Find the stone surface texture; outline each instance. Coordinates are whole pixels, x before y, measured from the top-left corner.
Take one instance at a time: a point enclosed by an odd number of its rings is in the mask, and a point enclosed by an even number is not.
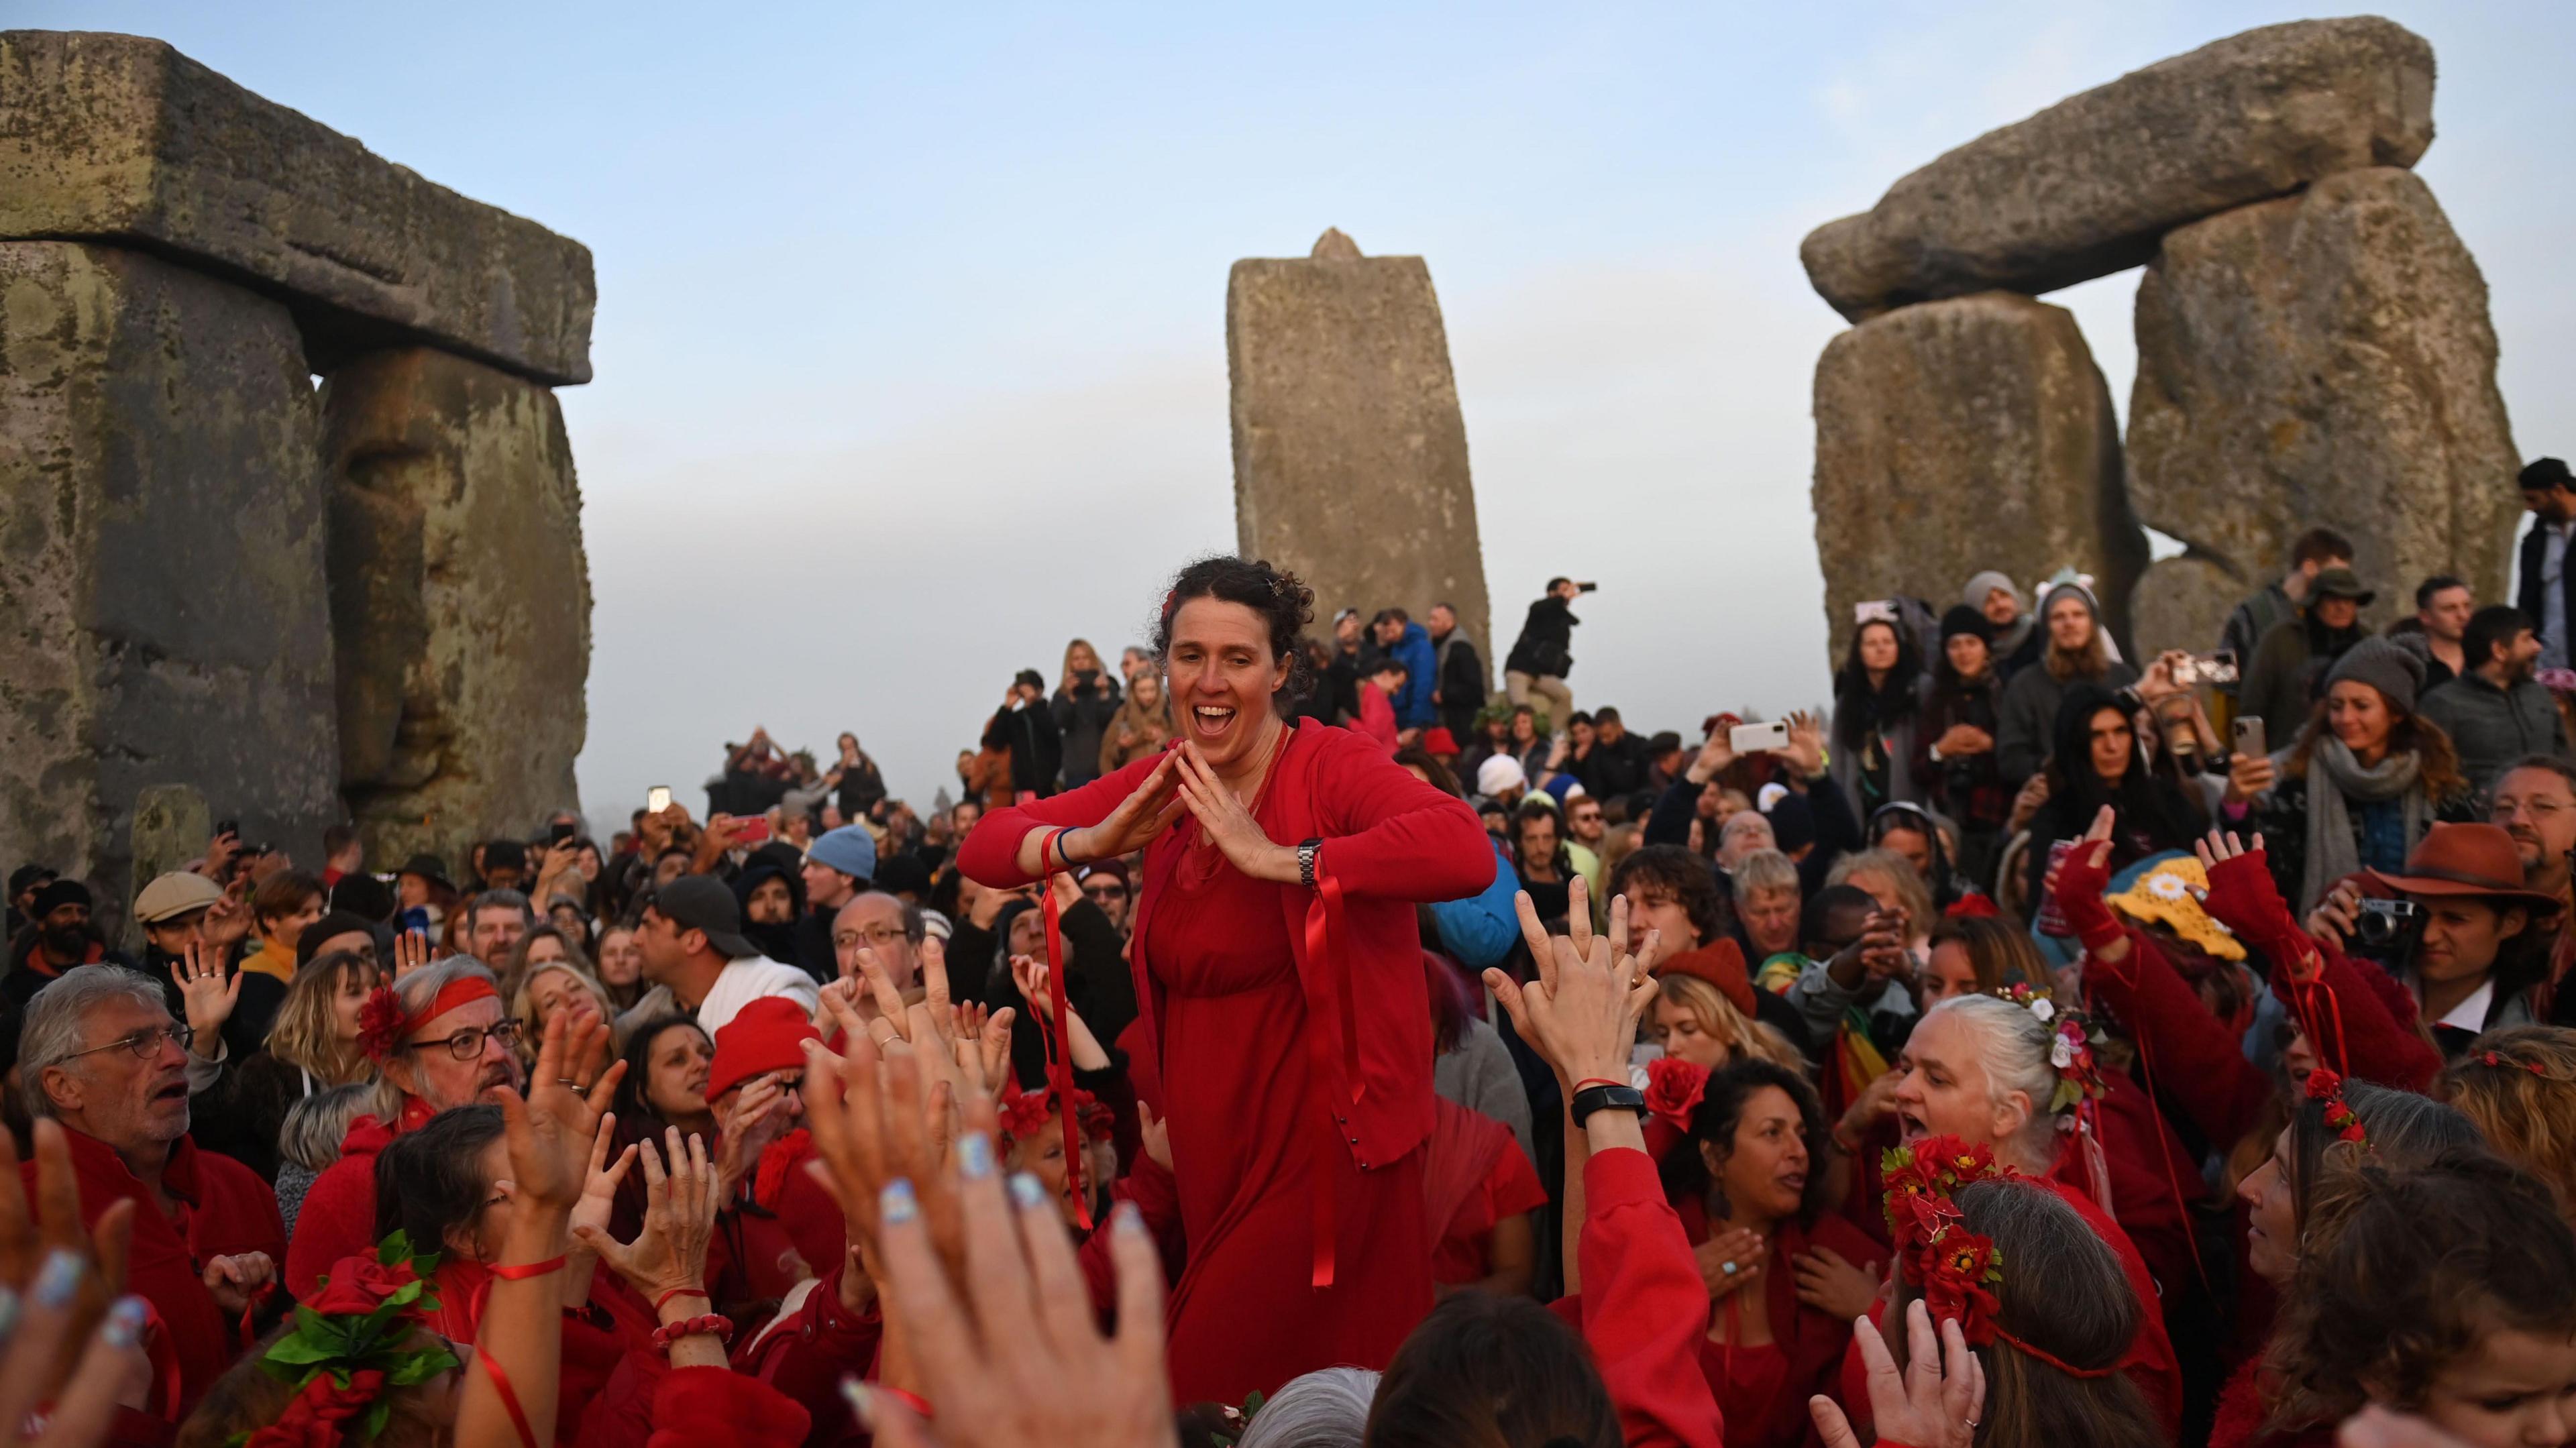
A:
[[[426,347],[365,355],[330,376],[320,397],[330,501],[331,618],[338,642],[339,761],[346,795],[373,859],[393,860],[424,849],[457,860],[470,842],[534,828],[550,810],[578,805],[572,766],[584,739],[591,595],[580,542],[580,496],[559,405],[548,390],[495,369]]]
[[[2149,659],[2169,648],[2205,653],[2216,648],[2227,617],[2238,602],[2261,586],[2259,582],[2248,582],[2206,555],[2188,552],[2151,563],[2130,592],[2130,628],[2138,659]],[[2249,661],[2239,659],[2240,669]]]
[[[2425,40],[2382,18],[2299,21],[2251,30],[2137,71],[1971,141],[1896,182],[1871,211],[1825,224],[1807,237],[1800,251],[1815,290],[1855,322],[1910,302],[1994,289],[2041,293],[2146,262],[2163,231],[2242,204],[2284,195],[2337,171],[2411,165],[2432,141],[2433,54]]]
[[[2510,483],[2519,461],[2495,378],[2497,347],[2481,273],[2422,180],[2410,171],[2382,167],[2330,176],[2298,196],[2236,209],[2168,234],[2135,302],[2139,361],[2129,414],[2129,493],[2142,520],[2216,559],[2250,586],[2285,569],[2287,547],[2306,526],[2333,525],[2356,540],[2358,571],[2383,594],[2370,618],[2405,611],[2416,583],[2436,572],[2458,573],[2485,599],[2505,598],[2519,498]]]
[[[2125,637],[2127,588],[2146,562],[2146,543],[2124,501],[2117,425],[2107,387],[2069,311],[2015,294],[1995,292],[1911,306],[1851,328],[1830,341],[1817,366],[1814,400],[1817,434],[1813,498],[1833,657],[1840,659],[1857,603],[1904,593],[1945,609],[1973,573],[1995,567],[2028,585],[2069,565],[2095,576],[2114,637]]]
[[[240,818],[245,837],[286,847],[301,861],[319,860],[319,832],[340,814],[330,618],[324,582],[326,526],[315,468],[315,401],[297,326],[283,305],[139,252],[75,242],[0,242],[0,859],[44,861],[88,878],[117,907],[131,902],[135,800],[153,786],[200,785],[214,814]]]
[[[589,250],[530,221],[440,187],[296,111],[263,99],[157,40],[112,33],[0,31],[0,237],[100,239],[174,256],[226,273],[288,300],[305,331],[311,370],[328,373],[343,359],[368,350],[428,340],[551,384],[587,382],[596,284]]]
[[[1335,231],[1318,243],[1317,258],[1237,261],[1226,298],[1238,544],[1242,552],[1292,569],[1315,589],[1316,632],[1324,635],[1339,608],[1401,606],[1420,622],[1434,602],[1450,602],[1493,669],[1511,641],[1493,639],[1464,428],[1440,311],[1427,266],[1420,257],[1363,257]]]

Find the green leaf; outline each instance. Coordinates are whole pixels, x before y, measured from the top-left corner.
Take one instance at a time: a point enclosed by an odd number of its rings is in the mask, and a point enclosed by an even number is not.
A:
[[[1256,1414],[1265,1401],[1264,1395],[1255,1389],[1247,1395],[1243,1402],[1241,1410],[1248,1421]]]
[[[381,1435],[389,1421],[393,1405],[390,1399],[380,1395],[370,1407],[363,1420],[361,1436],[368,1441],[372,1441]]]
[[[378,1249],[377,1258],[380,1265],[390,1267],[413,1256],[407,1232],[398,1229],[384,1238]]]
[[[462,1367],[459,1359],[446,1349],[433,1349],[406,1354],[388,1370],[387,1383],[395,1388],[415,1386],[441,1374]]]
[[[315,1341],[301,1334],[281,1338],[269,1348],[264,1358],[266,1362],[291,1365],[313,1365],[333,1360],[341,1355],[336,1346]]]

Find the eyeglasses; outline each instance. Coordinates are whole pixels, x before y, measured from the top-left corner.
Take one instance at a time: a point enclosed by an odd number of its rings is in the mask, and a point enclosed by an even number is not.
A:
[[[520,1023],[514,1020],[504,1020],[490,1027],[465,1029],[443,1038],[407,1043],[401,1049],[415,1050],[444,1045],[453,1059],[460,1061],[474,1060],[483,1054],[486,1037],[497,1039],[506,1049],[515,1046],[523,1032]]]
[[[863,930],[834,933],[833,942],[836,948],[857,948],[863,945],[879,949],[889,948],[898,941],[908,939],[907,933],[898,927],[883,926]]]
[[[1086,887],[1083,891],[1086,897],[1096,902],[1124,899],[1126,892],[1123,887],[1114,884],[1096,888]]]
[[[62,1059],[69,1060],[122,1047],[139,1059],[148,1061],[157,1055],[164,1040],[175,1042],[183,1051],[192,1044],[194,1028],[184,1025],[171,1025],[165,1027],[149,1028],[95,1047],[71,1053]]]

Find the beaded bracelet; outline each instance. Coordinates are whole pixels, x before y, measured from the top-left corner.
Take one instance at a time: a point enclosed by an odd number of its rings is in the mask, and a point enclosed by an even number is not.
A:
[[[671,1344],[683,1338],[701,1334],[712,1334],[722,1338],[730,1337],[734,1324],[727,1318],[718,1314],[705,1314],[660,1326],[651,1336],[656,1348],[667,1351]]]

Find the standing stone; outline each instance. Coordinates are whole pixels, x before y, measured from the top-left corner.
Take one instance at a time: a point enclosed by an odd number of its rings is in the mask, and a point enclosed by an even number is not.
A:
[[[1999,568],[2027,586],[2067,565],[2094,576],[2114,637],[2126,638],[2128,587],[2146,561],[2146,544],[2124,500],[2117,428],[2106,386],[2069,311],[2000,291],[1927,303],[1864,322],[1832,339],[1819,361],[1815,385],[1817,441],[1813,499],[1829,630],[1837,661],[1851,631],[1856,603],[1902,594],[1946,608],[1976,571]]]
[[[2505,598],[2518,497],[2511,483],[2519,461],[2495,379],[2497,348],[2482,275],[2419,176],[2381,167],[2328,177],[2301,195],[2229,211],[2168,235],[2136,299],[2138,363],[2129,417],[2130,490],[2141,519],[2217,560],[2250,588],[2285,569],[2288,547],[2305,527],[2331,525],[2355,539],[2358,571],[2382,593],[2373,616],[2388,617],[2429,574],[2456,572],[2485,600]]]
[[[1340,608],[1404,607],[1419,622],[1436,602],[1451,602],[1491,668],[1510,643],[1492,638],[1465,434],[1441,316],[1426,264],[1420,257],[1362,257],[1347,236],[1328,230],[1309,259],[1238,260],[1230,279],[1226,315],[1239,551],[1292,569],[1314,589],[1318,634]]]
[[[2237,603],[2260,587],[2260,581],[2249,582],[2206,555],[2188,552],[2151,563],[2131,590],[2129,606],[2131,630],[2138,660],[2151,659],[2168,648],[2207,653],[2218,646],[2225,621]],[[2239,659],[2240,669],[2251,660]]]
[[[212,836],[213,815],[200,791],[191,784],[144,786],[135,797],[129,829],[131,873],[136,892],[158,876],[183,869],[203,856]],[[122,938],[130,950],[139,951],[145,942],[139,924],[132,919],[128,901],[117,902],[124,922]]]
[[[322,392],[323,457],[331,494],[331,619],[338,642],[341,767],[346,795],[373,859],[398,859],[422,850],[458,860],[472,841],[530,829],[554,809],[578,807],[572,766],[585,738],[590,595],[579,532],[580,498],[559,405],[546,388],[432,348],[371,353],[332,375]]]
[[[316,472],[313,391],[295,321],[284,305],[138,252],[71,242],[0,242],[0,621],[0,859],[44,862],[90,879],[111,902],[131,901],[131,815],[139,791],[175,781],[204,784],[214,813],[240,819],[244,836],[318,862],[320,832],[339,815],[323,499]]]
[[[586,382],[596,283],[588,249],[523,217],[462,197],[286,106],[262,98],[157,40],[114,33],[0,31],[0,237],[100,239],[192,260],[289,300],[306,330],[312,370],[329,373],[344,357],[427,338],[549,383]]]
[[[1815,290],[1852,321],[1915,301],[1999,288],[2041,293],[2144,263],[2165,230],[2241,204],[2284,195],[2332,173],[2374,166],[2411,166],[2432,141],[2433,56],[2425,40],[2383,18],[2361,17],[2270,25],[2147,67],[1973,140],[1898,181],[1871,211],[1829,223],[1808,236],[1800,251]]]

